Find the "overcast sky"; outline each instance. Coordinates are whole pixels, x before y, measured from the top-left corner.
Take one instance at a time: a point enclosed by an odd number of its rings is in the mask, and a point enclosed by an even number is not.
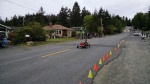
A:
[[[75,1],[77,1],[80,7],[80,11],[84,7],[92,13],[93,13],[95,9],[99,10],[100,8],[101,7],[108,10],[110,14],[113,14],[123,16],[127,16],[129,18],[133,18],[134,16],[137,12],[141,12],[146,13],[148,11],[150,4],[150,0],[4,0],[0,0],[0,17],[4,20],[7,16],[9,19],[16,14],[17,16],[19,15],[24,16],[24,15],[29,13],[30,14],[36,13],[40,8],[42,6],[45,12],[45,14],[58,14],[60,10],[61,7],[67,7],[72,9],[73,5],[74,5]]]

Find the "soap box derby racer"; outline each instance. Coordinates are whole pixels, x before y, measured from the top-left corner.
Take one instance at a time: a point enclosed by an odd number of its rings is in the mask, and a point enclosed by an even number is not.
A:
[[[90,45],[87,41],[86,39],[85,42],[81,42],[78,46],[77,44],[77,48],[90,48]]]

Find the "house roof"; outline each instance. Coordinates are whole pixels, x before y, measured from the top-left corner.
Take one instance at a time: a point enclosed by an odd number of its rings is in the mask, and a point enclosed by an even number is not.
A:
[[[12,29],[10,27],[0,24],[0,28],[3,29]]]
[[[63,30],[73,30],[71,29],[61,25],[55,24],[57,25],[52,25],[52,27],[48,26],[43,27],[44,30],[50,30],[54,29]]]
[[[45,30],[51,30],[53,29],[49,26],[46,26],[42,28]]]
[[[60,29],[65,30],[69,30],[71,29],[61,25],[53,25],[52,28],[55,29]]]
[[[80,30],[82,28],[80,27],[70,27],[75,30]]]
[[[6,31],[6,29],[9,30],[13,29],[9,27],[4,25],[0,24],[0,31]]]
[[[13,30],[15,30],[19,28],[20,27],[14,26],[7,26]]]
[[[84,28],[82,27],[71,27],[71,29],[76,30],[84,30]]]

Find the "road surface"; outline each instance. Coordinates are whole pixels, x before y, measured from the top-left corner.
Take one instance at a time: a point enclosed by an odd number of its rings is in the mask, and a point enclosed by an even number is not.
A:
[[[81,81],[86,84],[90,84],[91,80],[87,79],[87,75],[90,69],[93,67],[94,63],[98,62],[101,57],[107,52],[112,49],[123,39],[128,36],[129,36],[129,33],[122,33],[120,34],[111,36],[107,36],[103,38],[96,38],[90,39],[87,41],[91,44],[91,48],[87,49],[77,49],[76,47],[79,43],[84,41],[85,40],[80,40],[72,42],[69,42],[52,45],[50,45],[52,44],[33,47],[27,47],[9,46],[5,48],[1,48],[0,51],[0,84],[78,84],[80,80]]]

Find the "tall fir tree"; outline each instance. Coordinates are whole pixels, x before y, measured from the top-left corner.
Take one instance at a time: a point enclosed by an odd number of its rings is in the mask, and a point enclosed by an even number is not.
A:
[[[68,14],[67,16],[68,8],[67,7],[63,8],[65,7],[61,7],[60,13],[58,15],[58,23],[64,26],[68,26],[68,21],[67,23],[68,19]]]
[[[67,18],[68,26],[66,27],[71,27],[72,23],[71,22],[72,13],[71,9],[68,9],[67,16],[68,14],[68,20]]]
[[[104,11],[102,7],[99,9],[98,16],[99,18],[103,18],[104,16]]]
[[[12,19],[12,26],[18,26],[18,19],[16,15],[14,15]]]
[[[9,22],[8,18],[6,17],[5,21],[5,25],[9,26],[10,25]]]
[[[0,16],[0,24],[4,24],[4,22],[1,18]]]
[[[39,11],[36,13],[35,17],[32,16],[32,19],[35,20],[35,18],[37,22],[39,22],[43,27],[45,23],[46,24],[44,21],[44,14],[45,12],[42,6]]]
[[[71,20],[72,26],[81,26],[82,25],[81,22],[80,12],[80,8],[77,2],[75,2],[73,7],[72,12]]]
[[[53,14],[47,16],[49,20],[49,25],[52,24],[53,25],[57,23],[57,20],[58,16]]]

